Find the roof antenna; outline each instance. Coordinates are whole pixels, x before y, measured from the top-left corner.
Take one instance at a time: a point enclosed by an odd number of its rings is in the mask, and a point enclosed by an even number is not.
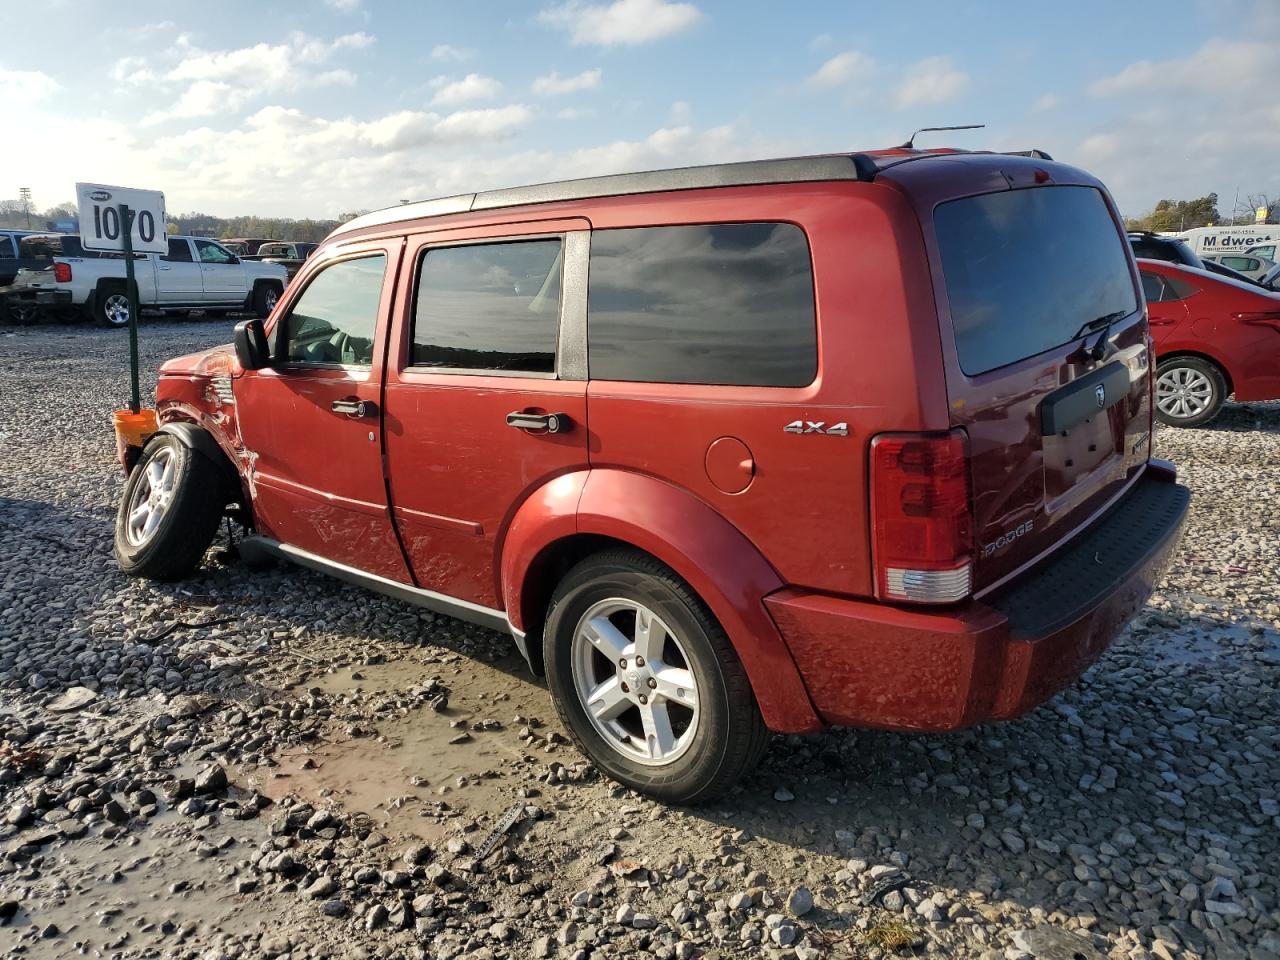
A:
[[[973,124],[969,125],[944,126],[934,127],[927,127],[916,130],[906,142],[900,145],[897,149],[914,149],[914,140],[919,133],[978,129],[985,128],[985,124]]]

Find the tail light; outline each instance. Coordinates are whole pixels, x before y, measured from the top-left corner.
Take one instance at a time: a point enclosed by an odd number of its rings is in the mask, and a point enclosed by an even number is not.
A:
[[[1233,317],[1246,323],[1258,325],[1268,326],[1280,332],[1280,311],[1272,311],[1270,312],[1257,312],[1235,313]]]
[[[72,271],[70,263],[60,262],[55,262],[54,267],[54,280],[58,283],[69,283],[72,279]]]
[[[954,602],[968,596],[972,589],[973,538],[968,475],[967,436],[958,430],[945,434],[884,434],[873,439],[871,447],[873,544],[878,596],[883,599],[930,603]]]

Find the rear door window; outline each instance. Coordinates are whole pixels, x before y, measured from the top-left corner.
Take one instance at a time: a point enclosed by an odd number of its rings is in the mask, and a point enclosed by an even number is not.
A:
[[[816,328],[811,260],[806,237],[797,226],[785,223],[759,222],[602,230],[592,232],[588,298],[588,366],[591,379],[649,382],[803,387],[813,381],[817,371]]]
[[[934,221],[949,304],[952,330],[962,371],[973,377],[1075,340],[1084,325],[1111,314],[1127,315],[1138,308],[1125,245],[1101,193],[1092,187],[1060,186],[1006,191],[946,202],[935,208]]]

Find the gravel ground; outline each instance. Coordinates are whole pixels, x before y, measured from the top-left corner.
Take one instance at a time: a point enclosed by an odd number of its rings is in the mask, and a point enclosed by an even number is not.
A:
[[[1210,429],[1158,432],[1158,453],[1177,462],[1195,494],[1193,522],[1165,587],[1081,684],[1019,721],[939,737],[846,731],[777,739],[760,771],[715,807],[667,809],[604,782],[563,739],[543,688],[522,669],[505,637],[399,604],[295,568],[253,574],[212,552],[196,578],[171,586],[128,580],[115,569],[111,525],[121,480],[114,463],[108,413],[127,396],[124,335],[86,327],[0,330],[6,361],[0,377],[0,945],[3,957],[633,957],[870,957],[916,955],[997,958],[1279,957],[1280,609],[1280,404],[1232,405]],[[144,384],[163,358],[229,339],[225,321],[143,326]],[[492,851],[484,845],[507,810],[517,818]]]

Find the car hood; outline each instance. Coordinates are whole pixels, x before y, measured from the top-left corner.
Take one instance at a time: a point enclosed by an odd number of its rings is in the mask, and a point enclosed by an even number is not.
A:
[[[202,351],[173,358],[163,363],[159,370],[161,376],[228,376],[238,372],[239,368],[235,358],[233,344],[224,344]]]

